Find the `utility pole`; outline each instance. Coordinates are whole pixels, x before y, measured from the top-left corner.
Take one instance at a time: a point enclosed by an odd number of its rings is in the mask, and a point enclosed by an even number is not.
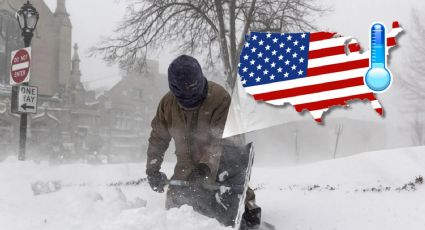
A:
[[[335,129],[336,138],[335,143],[333,157],[335,159],[337,155],[337,153],[339,142],[340,136],[342,132],[343,128],[342,124],[338,124],[336,128]]]

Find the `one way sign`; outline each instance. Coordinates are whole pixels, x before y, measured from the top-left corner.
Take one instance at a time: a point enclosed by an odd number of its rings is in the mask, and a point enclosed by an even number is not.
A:
[[[37,111],[38,88],[36,87],[20,85],[21,86],[14,86],[13,89],[13,94],[12,98],[15,100],[12,100],[12,111],[15,113],[36,113]]]

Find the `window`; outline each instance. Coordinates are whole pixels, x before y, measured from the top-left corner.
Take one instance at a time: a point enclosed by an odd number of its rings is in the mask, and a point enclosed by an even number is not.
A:
[[[23,44],[21,36],[21,32],[18,24],[13,14],[9,12],[4,10],[0,10],[0,84],[5,85],[9,85],[9,75],[10,57],[10,53],[13,51],[23,47]]]

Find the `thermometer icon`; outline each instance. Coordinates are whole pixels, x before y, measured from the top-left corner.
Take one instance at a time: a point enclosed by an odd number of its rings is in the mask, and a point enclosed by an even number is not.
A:
[[[384,25],[380,23],[376,23],[372,25],[370,33],[371,45],[371,51],[370,68],[367,72],[364,79],[365,84],[369,87],[369,89],[376,93],[381,93],[387,90],[390,86],[392,82],[392,77],[390,71],[386,67],[386,30]]]

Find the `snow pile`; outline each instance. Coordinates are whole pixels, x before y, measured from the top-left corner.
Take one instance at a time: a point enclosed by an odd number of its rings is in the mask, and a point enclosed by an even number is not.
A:
[[[144,176],[144,166],[139,164],[105,165],[94,166],[81,164],[50,166],[46,163],[36,164],[32,162],[19,162],[14,158],[10,158],[0,164],[0,229],[15,230],[58,230],[154,230],[166,230],[170,229],[181,230],[195,229],[204,230],[222,230],[226,229],[215,220],[203,216],[193,211],[192,207],[184,206],[179,209],[165,210],[165,194],[159,194],[152,192],[146,183],[142,183],[138,186],[108,186],[112,183],[123,181],[135,180]],[[34,195],[31,185],[36,182],[58,182],[62,187],[55,192],[41,195]]]
[[[350,157],[316,163],[287,169],[269,168],[253,168],[252,187],[257,188],[257,201],[263,208],[264,219],[275,224],[277,229],[320,229],[340,229],[344,230],[373,229],[401,230],[399,229],[420,230],[425,229],[425,220],[423,216],[425,212],[425,185],[419,183],[415,184],[415,179],[420,176],[425,177],[425,147],[418,147],[365,153]],[[410,181],[414,185],[414,189],[409,189]],[[401,189],[406,185],[407,189]]]
[[[366,153],[350,157],[290,168],[253,168],[251,185],[256,191],[258,204],[263,208],[263,220],[275,225],[277,229],[296,229],[300,230],[329,229],[356,230],[361,229],[397,229],[421,230],[425,229],[425,185],[415,178],[425,175],[425,147],[418,147]],[[110,186],[119,182],[138,180],[144,177],[144,164],[99,165],[95,166],[80,164],[53,166],[46,163],[20,162],[10,157],[7,161],[0,163],[0,229],[17,230],[149,230],[225,230],[218,222],[195,213],[191,207],[185,206],[179,209],[165,210],[165,194],[153,193],[145,181],[135,186]],[[60,183],[60,188],[55,192],[39,195],[34,195],[30,185],[38,181],[50,181]],[[172,163],[164,166],[166,174],[170,176],[173,168]]]

